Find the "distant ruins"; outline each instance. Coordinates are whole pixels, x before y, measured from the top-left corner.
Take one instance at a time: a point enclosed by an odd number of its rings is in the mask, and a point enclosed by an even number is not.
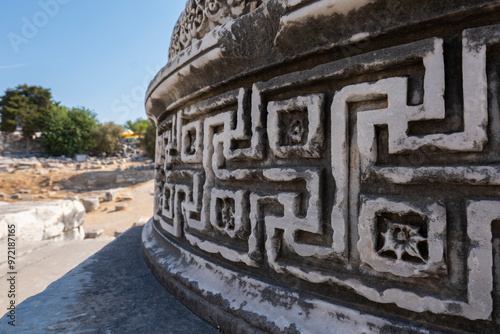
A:
[[[160,282],[195,313],[226,333],[383,333],[500,332],[500,1],[485,0],[413,1],[407,0],[190,0],[173,33],[169,61],[151,83],[146,96],[146,113],[157,125],[155,217],[142,231],[145,259]]]

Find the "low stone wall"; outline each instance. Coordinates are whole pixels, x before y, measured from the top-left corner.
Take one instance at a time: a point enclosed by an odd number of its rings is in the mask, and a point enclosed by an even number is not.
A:
[[[25,155],[27,153],[26,148],[26,141],[21,134],[17,133],[9,133],[0,131],[0,155],[7,156]],[[42,146],[39,138],[31,140],[29,153],[34,155],[43,154],[44,150]]]
[[[82,226],[85,220],[85,208],[79,201],[73,200],[56,200],[58,201],[36,202],[0,203],[0,239],[7,238],[7,225],[16,224],[16,236],[18,240],[34,241],[49,240],[59,241],[60,240],[67,240],[84,239],[85,235],[84,230]]]

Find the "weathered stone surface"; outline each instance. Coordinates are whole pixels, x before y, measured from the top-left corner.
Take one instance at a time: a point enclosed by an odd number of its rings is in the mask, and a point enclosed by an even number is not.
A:
[[[104,194],[104,201],[107,202],[111,201],[115,201],[119,194],[127,188],[114,188],[116,189],[111,189],[107,190]]]
[[[118,237],[127,231],[127,229],[125,228],[118,228],[120,229],[116,229],[114,232],[114,236],[117,237]]]
[[[7,173],[11,173],[15,171],[15,168],[3,166],[4,167],[0,167],[0,172]]]
[[[122,211],[127,210],[129,206],[126,204],[118,204],[115,206],[115,210],[118,211]]]
[[[45,169],[40,169],[36,171],[32,174],[39,175],[44,175],[44,176],[49,174],[49,170]]]
[[[132,195],[129,193],[122,193],[117,199],[120,201],[132,201],[134,199]]]
[[[215,305],[237,318],[264,332],[298,331],[325,332],[314,320],[296,317],[263,291],[239,291],[248,303],[256,295],[261,299],[248,309],[226,300],[221,286],[200,283],[195,276],[212,278],[222,273],[247,283],[278,286],[283,296],[291,296],[308,305],[308,293],[319,294],[326,305],[313,304],[307,314],[343,307],[377,318],[372,332],[450,331],[500,332],[500,278],[498,274],[500,187],[500,105],[500,2],[490,0],[430,2],[366,0],[346,1],[271,0],[260,3],[250,1],[220,2],[213,7],[224,22],[204,26],[208,1],[190,2],[173,35],[173,50],[168,64],[155,76],[146,95],[146,113],[157,125],[156,181],[154,227],[145,231],[146,254],[154,271],[168,288],[179,291],[196,285],[196,294],[224,299]],[[404,330],[385,327],[396,318],[409,320]],[[362,324],[349,319],[349,332],[365,332]],[[260,307],[277,313],[258,313],[259,323],[251,313]],[[247,9],[232,17],[231,3]],[[161,257],[166,247],[177,255]],[[204,258],[193,260],[200,251]],[[196,271],[210,267],[210,273]],[[209,317],[200,306],[200,315]]]
[[[100,236],[104,231],[103,229],[97,229],[99,230],[95,230],[87,231],[85,233],[85,239],[94,239]]]
[[[149,217],[141,216],[134,224],[133,226],[143,226],[149,221]]]
[[[23,195],[22,198],[24,200],[33,200],[37,198],[39,196],[37,195]]]
[[[85,233],[83,225],[78,227],[67,231],[63,231],[63,233],[52,238],[51,240],[56,241],[80,240],[86,239],[85,238]]]
[[[9,133],[0,131],[0,155],[10,155],[25,154],[27,150],[26,149],[26,141],[20,132]],[[41,144],[40,138],[37,137],[36,139],[31,141],[30,144],[29,150],[31,154],[39,154],[45,152]]]
[[[17,168],[20,169],[32,169],[41,168],[42,166],[43,165],[39,162],[35,160],[31,161],[27,160],[21,160],[17,162]]]
[[[80,199],[87,213],[90,212],[96,211],[99,209],[100,205],[99,197],[85,197]]]
[[[149,223],[144,227],[143,238],[146,261],[153,269],[160,263],[164,263],[162,272],[156,272],[157,279],[167,287],[173,295],[184,302],[187,307],[227,333],[343,333],[429,333],[403,321],[390,321],[352,309],[325,302],[310,294],[295,290],[291,290],[243,275],[234,270],[218,266],[169,242],[165,243],[162,236],[154,230],[153,224]]]
[[[240,1],[226,0],[218,1],[203,0],[199,1],[188,1],[185,11],[179,19],[174,29],[170,46],[169,55],[169,59],[172,59],[182,51],[192,45],[192,43],[201,39],[215,27],[221,25],[251,12],[261,5],[263,1],[259,0]]]
[[[84,239],[83,225],[85,218],[85,210],[82,204],[77,201],[69,200],[57,200],[59,201],[39,202],[25,202],[11,203],[4,205],[0,211],[0,240],[6,237],[7,226],[11,224],[16,224],[16,236],[19,240],[38,241],[52,239],[57,240]]]

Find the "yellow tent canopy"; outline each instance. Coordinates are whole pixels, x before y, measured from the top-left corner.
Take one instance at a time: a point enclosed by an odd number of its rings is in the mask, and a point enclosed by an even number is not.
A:
[[[122,132],[121,136],[124,138],[129,139],[133,139],[142,138],[143,136],[139,134],[135,134],[133,131],[129,130],[126,130]]]

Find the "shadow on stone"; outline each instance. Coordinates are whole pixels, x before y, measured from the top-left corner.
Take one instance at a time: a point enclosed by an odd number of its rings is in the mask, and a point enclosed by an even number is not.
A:
[[[46,333],[50,332],[93,333],[128,333],[132,332],[165,333],[217,333],[216,329],[198,318],[168,293],[155,279],[144,262],[141,247],[141,237],[142,227],[133,227],[121,236],[47,288],[44,292],[30,298],[16,308],[16,328],[7,324],[9,320],[5,315],[0,322],[0,333]],[[17,276],[22,280],[22,272]]]

